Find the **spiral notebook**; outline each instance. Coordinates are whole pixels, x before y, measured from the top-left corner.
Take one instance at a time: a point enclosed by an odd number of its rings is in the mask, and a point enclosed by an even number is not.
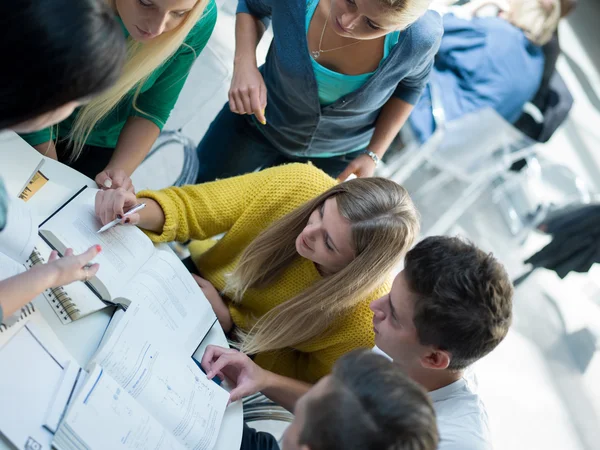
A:
[[[108,305],[100,299],[81,281],[77,281],[65,286],[48,289],[42,294],[50,304],[53,310],[63,324],[67,324],[107,307]],[[38,264],[44,264],[52,250],[41,238],[37,243],[29,259],[25,262],[26,267],[31,267]]]

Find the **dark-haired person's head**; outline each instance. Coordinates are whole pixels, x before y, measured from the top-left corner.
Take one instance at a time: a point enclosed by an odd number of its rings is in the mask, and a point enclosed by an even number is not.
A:
[[[411,380],[396,366],[385,358],[370,351],[356,350],[339,359],[333,369],[332,374],[320,380],[296,405],[294,421],[284,435],[283,450],[433,450],[437,448],[438,436],[434,410],[428,396],[421,387]]]
[[[484,252],[474,245],[459,238],[438,236],[425,238],[406,254],[404,270],[395,278],[390,294],[371,303],[374,314],[375,344],[400,365],[416,380],[424,370],[436,369],[459,372],[489,353],[504,339],[511,325],[513,286],[503,266],[490,254]]]
[[[124,34],[111,9],[104,0],[21,0],[0,2],[0,50],[4,63],[3,68],[0,72],[0,130],[10,128],[20,132],[29,132],[49,126],[62,120],[71,114],[74,108],[111,86],[119,77],[126,55],[126,47]]]

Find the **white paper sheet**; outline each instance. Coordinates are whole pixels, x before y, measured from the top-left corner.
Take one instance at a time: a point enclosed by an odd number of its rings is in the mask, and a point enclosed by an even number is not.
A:
[[[4,180],[8,194],[13,198],[17,198],[27,184],[35,174],[42,167],[44,159],[42,155],[30,146],[17,135],[14,132],[6,131],[0,133],[0,174]]]
[[[52,351],[51,347],[45,345],[45,340],[32,323],[26,323],[0,350],[0,396],[3,406],[0,410],[0,430],[18,449],[28,449],[35,448],[41,450],[50,449],[52,434],[43,427],[48,409],[62,379],[64,363]]]
[[[116,450],[123,449],[144,449],[167,450],[183,449],[184,447],[168,432],[131,396],[104,370],[99,365],[92,365],[88,378],[72,403],[66,416],[53,442],[54,446],[60,450],[79,450],[83,448]]]
[[[160,334],[165,340],[173,345],[181,345],[182,354],[191,355],[212,326],[216,319],[213,309],[196,282],[176,256],[172,253],[165,251],[158,251],[136,275],[123,292],[124,297],[135,303],[145,304],[157,320],[157,326],[161,326]]]
[[[177,353],[178,347],[173,347],[158,317],[141,303],[134,303],[128,310],[112,333],[111,337],[92,360],[100,365],[130,394],[166,428],[187,447],[202,450],[209,450],[214,447],[228,399],[228,393],[207,378],[190,358]]]
[[[101,265],[95,277],[102,283],[109,297],[104,300],[111,300],[117,293],[122,291],[125,285],[149,258],[154,252],[154,247],[150,240],[136,227],[128,226],[118,226],[98,235],[97,231],[101,226],[100,220],[96,219],[94,205],[97,189],[86,189],[41,227],[41,233],[56,247],[62,252],[67,248],[72,248],[76,254],[86,251],[90,246],[98,244],[102,246],[102,252],[93,260]]]
[[[26,262],[34,248],[37,238],[39,218],[26,203],[19,199],[13,198],[9,198],[6,227],[0,233],[0,251],[17,262],[23,264]]]

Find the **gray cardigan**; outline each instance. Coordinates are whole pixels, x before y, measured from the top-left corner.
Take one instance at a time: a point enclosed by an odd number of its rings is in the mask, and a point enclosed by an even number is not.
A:
[[[267,125],[258,127],[268,141],[281,151],[293,156],[343,155],[369,143],[380,111],[389,98],[393,96],[412,104],[416,103],[427,82],[443,32],[441,16],[431,10],[401,33],[398,42],[370,79],[359,89],[328,106],[320,106],[317,85],[310,59],[305,29],[307,0],[239,0],[237,12],[250,14],[261,20],[266,26],[272,23],[274,38],[268,52],[265,64],[260,67],[267,89]]]

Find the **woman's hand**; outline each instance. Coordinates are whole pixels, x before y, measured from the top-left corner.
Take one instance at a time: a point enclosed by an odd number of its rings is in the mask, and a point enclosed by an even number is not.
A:
[[[86,281],[95,276],[99,268],[98,264],[87,265],[88,263],[100,253],[101,249],[100,245],[96,245],[91,247],[85,252],[79,255],[74,255],[72,249],[67,249],[64,256],[59,258],[57,252],[54,251],[50,254],[49,261],[41,268],[49,273],[50,288],[67,285],[75,281]]]
[[[199,276],[192,274],[205,296],[211,305],[225,333],[229,333],[233,327],[233,321],[228,308],[223,299],[217,290],[208,280],[204,279]]]
[[[206,349],[201,362],[201,366],[207,374],[207,378],[211,379],[217,376],[222,380],[225,378],[229,379],[234,385],[234,389],[230,392],[230,402],[234,402],[244,397],[261,391],[268,386],[268,381],[269,373],[256,364],[246,355],[238,351],[217,346],[209,345]]]
[[[98,174],[95,178],[97,185],[102,189],[116,189],[121,188],[127,191],[134,192],[134,187],[131,179],[124,170],[120,169],[112,169],[108,168]]]
[[[243,64],[235,66],[229,93],[229,102],[231,111],[238,114],[254,114],[257,120],[264,125],[266,124],[265,110],[267,102],[267,89],[263,78],[259,70],[255,65],[249,63]]]
[[[338,181],[345,181],[351,174],[355,174],[359,178],[367,177],[371,177],[375,173],[376,165],[372,158],[366,154],[362,154],[353,160],[346,168],[338,177]]]
[[[138,204],[138,200],[134,193],[125,189],[119,188],[120,189],[101,190],[97,192],[95,200],[95,213],[100,220],[103,226],[118,217],[122,217],[126,211]],[[123,218],[123,223],[139,224],[140,217],[138,213],[135,213]]]

